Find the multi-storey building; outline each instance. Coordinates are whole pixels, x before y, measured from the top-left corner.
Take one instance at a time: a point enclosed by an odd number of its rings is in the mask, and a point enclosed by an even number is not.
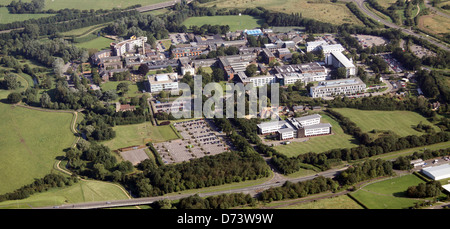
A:
[[[264,122],[257,125],[260,134],[271,134],[276,133],[280,140],[284,140],[288,139],[306,137],[314,136],[318,135],[331,134],[331,124],[327,123],[320,123],[321,115],[317,114],[296,118],[289,118],[285,120],[280,121],[276,121]]]
[[[157,92],[159,92],[165,90],[174,90],[178,89],[178,74],[176,73],[163,73],[165,74],[148,75],[147,78],[147,90],[152,93]]]
[[[366,84],[362,80],[358,78],[350,78],[348,79],[343,79],[323,81],[319,82],[319,85],[310,88],[310,94],[313,98],[332,97],[338,95],[350,95],[362,92],[364,92],[366,88]]]
[[[118,43],[111,43],[111,48],[113,51],[114,55],[119,56],[123,56],[127,53],[130,52],[134,52],[140,47],[144,47],[146,40],[147,42],[147,37],[138,37],[132,36],[129,40],[125,40]]]

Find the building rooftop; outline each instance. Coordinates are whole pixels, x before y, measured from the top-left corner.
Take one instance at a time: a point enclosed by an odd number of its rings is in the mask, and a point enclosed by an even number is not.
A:
[[[355,67],[355,66],[352,61],[350,61],[342,52],[336,51],[334,51],[330,53],[343,65],[343,66],[347,68],[354,67]]]
[[[424,168],[423,167],[423,171],[425,171],[431,174],[435,177],[437,177],[449,174],[450,172],[450,164],[445,164],[443,165],[435,166]]]
[[[304,121],[317,118],[321,118],[322,116],[318,114],[312,114],[314,115],[310,115],[296,118],[295,119],[300,122],[303,121]]]
[[[319,82],[319,85],[314,88],[332,87],[340,87],[350,85],[355,85],[364,84],[359,78],[355,77],[356,78],[341,79],[335,80],[331,80],[323,81]]]
[[[314,129],[318,128],[329,127],[331,128],[333,126],[329,123],[320,123],[318,124],[311,125],[307,126],[304,126],[304,129]]]

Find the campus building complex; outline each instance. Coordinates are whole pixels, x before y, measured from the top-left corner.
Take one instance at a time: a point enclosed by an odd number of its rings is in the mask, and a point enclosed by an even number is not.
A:
[[[362,92],[364,92],[366,88],[366,84],[362,80],[358,78],[350,78],[348,79],[343,79],[323,81],[319,82],[319,85],[310,88],[310,94],[313,98],[332,97],[338,95],[350,95]]]
[[[163,74],[149,75],[147,77],[147,90],[152,93],[157,92],[159,92],[165,90],[174,90],[178,89],[178,74],[176,73],[167,73]]]
[[[309,82],[320,81],[324,81],[328,75],[328,70],[324,67],[317,63],[309,63],[305,64],[287,65],[279,66],[275,66],[275,71],[276,69],[277,74],[275,74],[278,82],[283,86],[289,85],[294,83],[300,80],[304,85],[308,84]]]
[[[113,51],[115,56],[123,56],[128,52],[135,52],[137,47],[144,47],[146,40],[147,42],[147,37],[138,37],[132,36],[129,40],[125,40],[118,43],[111,43],[111,48]]]
[[[321,115],[317,114],[296,118],[289,118],[285,120],[280,121],[276,121],[264,122],[257,125],[259,133],[264,135],[271,134],[277,134],[280,140],[284,140],[288,139],[297,138],[307,137],[320,135],[331,134],[331,124],[327,123],[320,123]]]

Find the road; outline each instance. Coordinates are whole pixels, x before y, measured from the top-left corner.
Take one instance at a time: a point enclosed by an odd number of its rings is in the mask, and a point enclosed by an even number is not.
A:
[[[150,204],[156,201],[167,199],[172,201],[188,197],[195,194],[187,194],[169,195],[156,197],[140,198],[120,200],[116,200],[95,202],[89,202],[65,205],[43,207],[35,209],[86,209],[109,208],[115,207],[134,206],[148,204]],[[347,169],[347,167],[339,169],[334,169],[318,173],[319,174],[297,178],[287,179],[280,179],[276,172],[274,178],[269,181],[262,184],[249,187],[232,189],[221,191],[212,192],[204,193],[197,193],[200,197],[204,197],[224,194],[233,193],[243,193],[256,194],[270,188],[275,187],[279,187],[283,185],[285,181],[289,181],[294,183],[313,179],[319,176],[327,177],[328,178],[332,178],[341,171]]]
[[[385,20],[377,16],[364,6],[364,4],[365,0],[342,0],[348,2],[353,2],[356,4],[360,11],[361,11],[368,16],[373,19],[383,24],[388,27],[401,30],[403,32],[409,35],[410,35],[426,40],[435,45],[447,51],[450,51],[450,49],[448,46],[438,42],[435,40],[427,36],[423,36],[412,31],[408,29],[404,28],[392,23]]]

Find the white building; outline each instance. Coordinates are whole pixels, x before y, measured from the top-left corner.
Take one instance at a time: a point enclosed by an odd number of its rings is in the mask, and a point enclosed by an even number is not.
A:
[[[275,69],[278,74],[276,74],[277,80],[283,86],[293,84],[299,80],[306,86],[309,82],[320,81],[324,81],[328,75],[328,70],[324,67],[317,63],[308,63],[306,64],[286,65],[280,66],[276,66]]]
[[[321,116],[319,114],[315,114],[297,118],[289,118],[285,120],[281,121],[276,121],[264,122],[257,125],[260,134],[268,134],[277,133],[281,140],[319,135],[330,134],[332,126],[328,123],[320,123]]]
[[[147,37],[138,37],[132,36],[129,40],[125,40],[118,43],[111,43],[111,47],[113,51],[116,56],[123,56],[128,52],[133,52],[137,50],[136,48],[140,47],[144,47],[145,42],[147,41]]]
[[[422,169],[422,173],[434,180],[440,180],[448,178],[450,178],[450,164],[444,164],[444,165],[428,167]]]
[[[178,74],[176,73],[163,73],[165,74],[148,75],[147,77],[147,81],[148,85],[147,86],[147,90],[152,93],[157,92],[164,90],[174,90],[178,89]]]
[[[341,52],[335,51],[333,51],[326,57],[325,62],[328,65],[332,65],[336,68],[345,67],[347,71],[346,73],[346,77],[352,76],[356,75],[356,72],[357,68],[356,67],[351,60],[350,60]]]
[[[320,51],[321,50],[322,50],[325,56],[326,56],[332,52],[342,52],[346,49],[340,44],[325,44],[327,45],[322,45],[318,47]]]
[[[260,75],[251,77],[247,77],[247,75],[243,72],[238,72],[237,74],[239,79],[243,84],[252,83],[253,83],[255,87],[258,87],[263,86],[269,84],[275,83],[276,81],[276,77],[273,75]]]
[[[348,79],[328,80],[319,82],[319,85],[310,88],[310,94],[313,98],[332,97],[338,95],[350,95],[362,92],[364,92],[366,88],[366,84],[358,78],[350,78]]]
[[[318,50],[320,46],[324,45],[328,45],[329,44],[325,41],[316,41],[312,42],[307,42],[306,45],[306,50],[307,52],[316,51]]]

